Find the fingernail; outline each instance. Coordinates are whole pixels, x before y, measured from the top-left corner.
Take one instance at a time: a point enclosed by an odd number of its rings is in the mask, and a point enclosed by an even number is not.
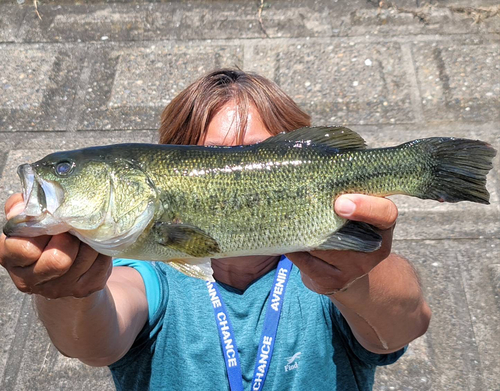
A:
[[[23,212],[24,208],[24,204],[23,203],[19,203],[15,205],[10,209],[9,213],[7,213],[6,218],[9,219]]]
[[[335,204],[335,211],[339,214],[344,216],[348,216],[352,214],[355,211],[356,207],[355,203],[350,200],[351,199],[345,198],[339,198]]]

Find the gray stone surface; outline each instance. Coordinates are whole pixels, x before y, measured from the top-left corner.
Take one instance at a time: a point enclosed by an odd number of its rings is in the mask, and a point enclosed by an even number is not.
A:
[[[498,263],[500,258],[499,239],[487,240],[440,240],[418,241],[397,241],[394,246],[394,250],[412,261],[416,268],[422,281],[426,297],[433,311],[431,325],[426,335],[410,345],[409,351],[396,365],[379,370],[375,389],[380,390],[497,390],[499,383],[498,350],[500,342],[497,331],[499,318],[498,309],[495,305],[495,296],[499,293],[489,282],[489,265]]]
[[[74,42],[115,40],[126,41],[141,40],[143,36],[144,18],[144,10],[139,8],[134,4],[46,4],[40,3],[39,11],[43,18],[38,18],[32,8],[28,11],[26,17],[28,23],[23,23],[17,38],[25,42]]]
[[[94,368],[84,365],[73,359],[66,358],[58,352],[47,337],[43,327],[32,310],[32,303],[30,297],[25,297],[21,311],[21,327],[22,333],[17,333],[11,345],[11,353],[8,357],[21,357],[13,362],[7,362],[7,367],[4,376],[4,380],[8,378],[18,380],[5,383],[6,388],[17,391],[46,390],[73,390],[77,389],[86,390],[115,390],[109,371],[105,368]],[[27,311],[23,317],[23,310]],[[79,380],[75,385],[75,378]]]
[[[182,43],[167,42],[138,45],[99,45],[88,50],[93,54],[87,64],[89,73],[87,87],[83,93],[82,105],[83,109],[77,122],[78,128],[87,130],[98,129],[150,129],[158,127],[161,111],[168,102],[199,75],[217,67],[232,66],[242,66],[243,51],[239,45],[207,45],[201,41]]]
[[[25,16],[26,12],[26,8],[18,6],[14,6],[11,1],[10,4],[0,4],[0,42],[10,42],[15,41],[22,22]]]
[[[488,267],[495,294],[495,298],[498,305],[500,309],[500,264],[496,263],[497,264],[492,264]]]
[[[0,58],[0,81],[1,85],[0,104],[0,129],[9,131],[22,129],[31,130],[59,130],[64,129],[75,97],[74,81],[78,79],[81,72],[81,64],[83,63],[82,52],[76,48],[71,48],[60,46],[35,45],[1,45],[0,50],[3,54]]]
[[[376,1],[357,0],[353,1],[265,1],[261,14],[262,25],[259,20],[259,2],[235,1],[174,1],[151,2],[133,1],[46,1],[38,3],[39,18],[34,8],[27,1],[22,7],[9,0],[0,5],[5,16],[0,27],[0,42],[83,42],[108,40],[129,41],[151,40],[232,39],[236,36],[240,38],[319,37],[369,35],[387,35],[444,34],[499,32],[500,24],[487,12],[499,4],[486,4],[482,7],[475,5],[462,6],[451,2],[421,2],[410,0],[382,3],[380,7]],[[482,23],[477,22],[479,16]]]
[[[261,27],[258,17],[259,1],[155,1],[49,0],[39,3],[40,21],[31,2],[20,5],[11,0],[0,0],[0,204],[21,188],[15,170],[18,164],[37,159],[52,151],[123,142],[155,142],[160,113],[171,99],[197,77],[218,66],[237,66],[272,78],[312,116],[315,124],[346,124],[361,134],[372,147],[385,147],[422,137],[447,136],[483,139],[500,150],[500,86],[499,51],[500,14],[494,14],[498,1],[487,0],[375,1],[278,0],[264,2]],[[500,390],[500,339],[497,332],[500,319],[500,156],[496,157],[487,185],[491,195],[491,206],[468,203],[444,204],[400,196],[392,197],[400,211],[393,249],[412,261],[420,275],[425,293],[434,313],[428,334],[412,343],[407,353],[397,364],[378,370],[375,390]],[[113,389],[108,370],[91,368],[60,355],[51,345],[33,310],[30,298],[17,291],[4,269],[0,269],[0,390],[34,390]],[[0,226],[6,219],[0,214]]]
[[[275,61],[275,80],[308,112],[312,114],[315,123],[340,123],[379,124],[414,121],[411,105],[409,82],[402,63],[401,48],[399,43],[379,44],[363,44],[346,41],[332,43],[309,43],[305,42],[282,47],[277,53]]]
[[[467,44],[443,42],[438,43],[434,42],[430,45],[426,43],[414,45],[412,49],[420,88],[424,113],[429,121],[452,120],[481,121],[494,120],[498,121],[500,117],[500,46],[496,43]]]

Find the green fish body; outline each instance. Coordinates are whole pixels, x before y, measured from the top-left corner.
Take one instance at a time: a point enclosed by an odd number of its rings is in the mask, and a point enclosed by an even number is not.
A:
[[[270,255],[315,249],[373,251],[379,248],[382,238],[366,224],[347,221],[334,213],[334,200],[341,194],[358,193],[382,196],[400,194],[448,202],[469,201],[487,204],[486,175],[491,168],[495,150],[482,141],[448,138],[432,138],[416,140],[391,148],[367,149],[362,137],[347,128],[303,128],[287,134],[281,134],[254,145],[230,147],[215,147],[133,144],[113,145],[52,154],[33,164],[20,166],[19,171],[24,186],[25,212],[9,220],[4,228],[6,235],[33,236],[69,231],[101,253],[117,257],[170,262],[181,271],[199,278],[211,279],[209,259],[251,255]]]

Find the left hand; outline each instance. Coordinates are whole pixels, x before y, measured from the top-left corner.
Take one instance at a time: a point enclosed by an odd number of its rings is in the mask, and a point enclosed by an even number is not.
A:
[[[300,269],[303,282],[309,289],[320,294],[331,295],[347,287],[353,282],[369,273],[372,269],[389,256],[391,251],[393,232],[398,213],[397,208],[393,202],[384,198],[353,194],[340,196],[335,203],[335,211],[339,216],[352,220],[365,222],[377,228],[377,232],[382,236],[382,245],[377,251],[368,253],[353,251],[338,251],[334,250],[303,252],[286,254],[289,259]]]

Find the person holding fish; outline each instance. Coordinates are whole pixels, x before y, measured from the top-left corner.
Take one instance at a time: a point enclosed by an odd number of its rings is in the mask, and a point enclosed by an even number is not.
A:
[[[324,174],[303,170],[303,165],[334,158],[341,161],[333,174],[346,179],[381,149],[366,155],[363,139],[347,128],[310,128],[310,118],[274,83],[256,74],[230,69],[213,71],[186,88],[164,109],[160,131],[160,146],[124,145],[57,153],[19,169],[26,190],[9,198],[4,209],[9,220],[0,239],[0,261],[19,290],[33,295],[39,316],[55,345],[63,354],[93,366],[109,366],[118,390],[199,390],[285,390],[372,389],[376,367],[393,363],[402,355],[408,343],[426,332],[432,314],[424,299],[416,272],[408,261],[390,251],[398,211],[395,205],[385,198],[372,196],[399,193],[453,202],[464,200],[487,203],[483,180],[495,152],[484,143],[467,140],[428,139],[409,143],[403,148],[383,151],[385,165],[391,156],[417,159],[437,149],[435,163],[411,161],[407,169],[421,168],[418,181],[405,172],[397,188],[379,187],[386,177],[373,170],[362,177],[373,189],[364,196],[362,179],[351,180],[347,193],[334,198],[325,185]],[[466,146],[478,168],[460,162],[451,170],[440,169],[428,176],[429,166],[450,167],[449,150]],[[470,175],[475,185],[461,193],[448,184]],[[449,176],[436,181],[435,175]]]

